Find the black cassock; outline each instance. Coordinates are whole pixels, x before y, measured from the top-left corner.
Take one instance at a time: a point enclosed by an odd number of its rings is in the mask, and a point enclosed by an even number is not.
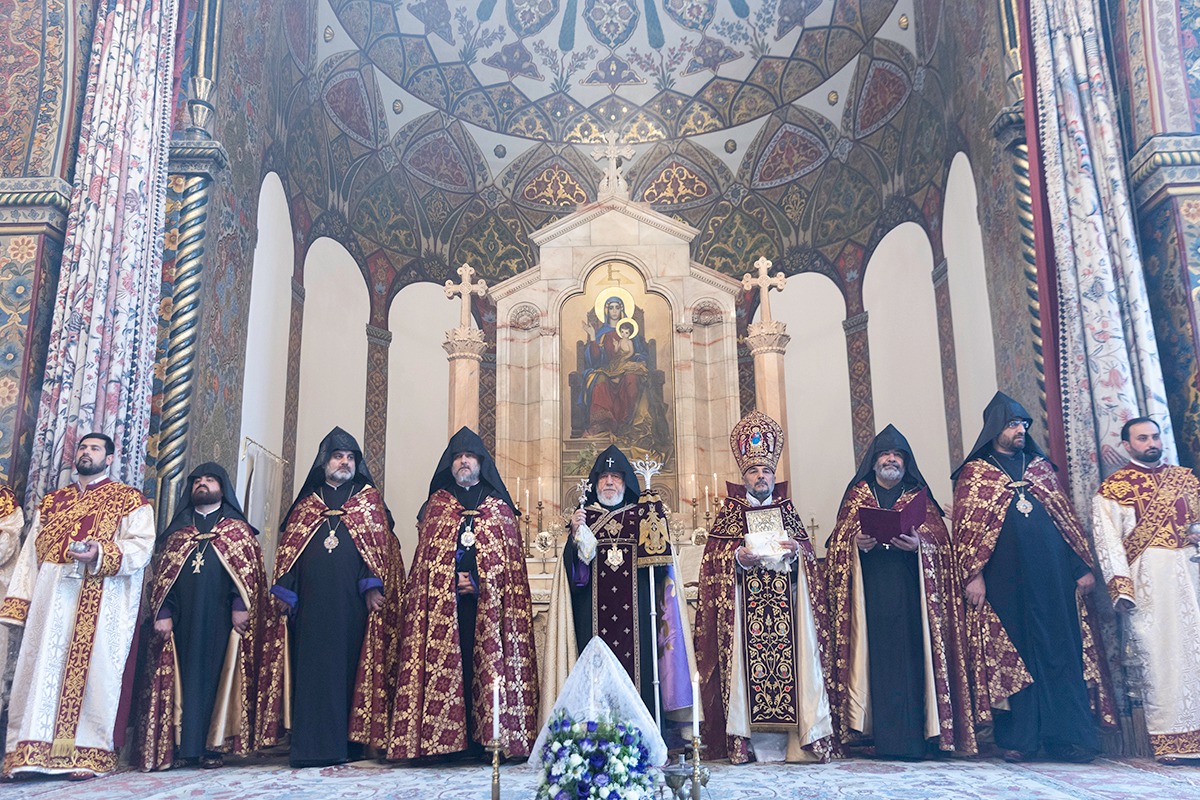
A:
[[[1050,749],[1073,745],[1095,752],[1100,748],[1083,674],[1082,643],[1076,600],[1076,580],[1089,569],[1065,541],[1043,505],[1027,490],[1023,496],[1034,506],[1027,516],[1015,507],[1021,494],[1014,496],[992,554],[983,571],[987,597],[1035,682],[1010,698],[1010,712],[995,713],[995,739],[999,747],[1033,754],[1043,745]],[[1025,453],[1005,456],[993,452],[990,457],[1014,480],[1021,480]]]
[[[920,562],[918,553],[878,545],[869,552],[860,554],[864,593],[873,738],[877,757],[921,758],[926,756],[924,640],[920,588]],[[909,486],[902,483],[888,489],[878,486],[873,475],[868,480],[881,508],[890,509]]]
[[[340,517],[328,517],[317,529],[290,570],[281,577],[277,585],[298,595],[296,609],[289,619],[289,637],[292,671],[292,715],[290,762],[293,767],[326,766],[361,757],[361,745],[347,741],[353,693],[368,616],[360,582],[373,578]],[[348,481],[336,488],[324,484],[318,492],[329,509],[340,509],[351,496],[355,481]],[[332,550],[324,546],[331,524],[338,543]]]
[[[205,747],[232,624],[231,612],[239,596],[233,581],[209,544],[201,541],[184,564],[164,602],[171,615],[181,683],[181,730],[178,757],[184,759],[198,758],[211,752]],[[209,534],[222,517],[218,509],[206,516],[193,511],[193,523],[200,534]],[[198,572],[194,571],[198,554],[203,562]]]
[[[474,525],[475,517],[465,513],[459,525],[455,571],[468,573],[476,590],[474,594],[456,594],[456,605],[459,634],[464,693],[464,706],[468,742],[467,753],[474,755],[483,753],[483,746],[472,738],[473,725],[472,716],[472,691],[476,621],[478,610],[478,583],[477,552],[474,546],[468,547],[464,545],[461,538],[469,524]],[[466,511],[475,511],[485,496],[486,485],[481,483],[465,488],[455,483],[450,486],[451,492]]]

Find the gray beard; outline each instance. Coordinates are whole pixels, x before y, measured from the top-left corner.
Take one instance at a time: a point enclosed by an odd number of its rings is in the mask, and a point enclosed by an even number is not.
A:
[[[613,508],[618,506],[623,499],[623,494],[613,494],[607,500],[604,496],[598,495],[597,498],[599,503],[606,508]]]
[[[770,497],[772,493],[770,490],[760,492],[755,490],[748,490],[748,494],[760,502],[764,501]]]

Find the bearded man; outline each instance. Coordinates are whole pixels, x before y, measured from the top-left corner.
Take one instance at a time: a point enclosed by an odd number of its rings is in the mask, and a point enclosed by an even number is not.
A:
[[[938,751],[969,755],[977,752],[966,666],[965,614],[960,597],[962,592],[941,507],[931,493],[906,438],[891,424],[876,436],[844,494],[826,559],[835,657],[833,664],[842,743],[870,743],[879,758],[919,759]],[[884,543],[870,534],[896,533],[904,522],[910,527]],[[881,531],[872,527],[873,520],[888,521],[897,527]]]
[[[1093,503],[1093,527],[1098,563],[1115,609],[1126,617],[1125,634],[1143,670],[1142,701],[1155,758],[1169,764],[1200,759],[1200,701],[1193,677],[1200,673],[1200,572],[1194,558],[1200,535],[1191,525],[1200,520],[1200,482],[1191,470],[1164,462],[1160,426],[1148,417],[1130,419],[1122,428],[1122,443],[1130,462],[1103,482]]]
[[[0,612],[0,623],[25,627],[15,671],[9,713],[4,776],[35,771],[82,780],[115,770],[128,716],[118,711],[131,700],[133,669],[131,654],[141,598],[144,571],[152,556],[155,539],[153,508],[136,488],[111,480],[106,473],[116,452],[112,439],[103,433],[89,433],[78,441],[75,464],[77,481],[44,497],[37,508]]]
[[[655,491],[639,492],[638,478],[630,461],[618,447],[611,445],[595,459],[581,503],[570,519],[570,531],[554,581],[547,632],[547,657],[543,672],[542,718],[547,716],[578,655],[595,635],[602,638],[626,670],[650,712],[664,731],[690,719],[693,700],[690,679],[694,665],[677,555],[671,545],[664,506]]]
[[[465,426],[452,437],[440,459],[430,483],[428,498],[418,516],[418,545],[403,606],[403,625],[392,741],[387,756],[394,759],[422,759],[460,754],[482,757],[484,744],[499,748],[505,756],[527,757],[536,734],[537,672],[532,625],[532,608],[523,544],[511,498],[482,439]],[[493,737],[493,713],[500,719],[500,740]]]
[[[225,469],[211,461],[194,469],[184,484],[189,490],[162,536],[162,549],[149,590],[154,634],[147,652],[138,730],[139,767],[145,771],[195,764],[207,769],[222,766],[224,753],[245,755],[258,748],[257,703],[268,691],[269,672],[258,669],[267,605],[267,589],[262,556],[255,531],[246,520]]]
[[[284,729],[290,730],[290,763],[295,767],[327,766],[361,758],[365,747],[381,749],[387,745],[396,671],[397,638],[404,566],[389,514],[354,437],[336,426],[322,441],[310,472],[287,516],[276,556],[274,584],[270,591],[286,612],[267,643],[277,643],[264,652],[264,668],[272,671],[273,695],[264,725],[264,746],[278,742]]]
[[[982,430],[964,464],[951,475],[955,482],[953,517],[956,556],[968,605],[967,622],[970,671],[978,725],[994,722],[995,740],[1009,762],[1028,761],[1043,751],[1052,759],[1077,763],[1091,762],[1099,748],[1096,723],[1115,725],[1111,690],[1088,605],[1094,580],[1088,540],[1053,466],[1027,432],[1032,420],[1027,411],[1013,399],[998,391],[984,411]]]
[[[838,754],[829,670],[829,633],[824,583],[812,543],[787,493],[787,484],[775,482],[775,468],[783,448],[784,432],[776,421],[756,410],[740,420],[731,433],[730,444],[743,477],[743,484],[727,483],[727,496],[708,535],[700,571],[699,600],[696,613],[697,651],[708,758],[728,757],[735,765],[753,761],[826,762]]]

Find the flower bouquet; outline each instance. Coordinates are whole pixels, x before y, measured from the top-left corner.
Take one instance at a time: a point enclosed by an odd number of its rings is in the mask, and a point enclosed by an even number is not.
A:
[[[578,798],[593,798],[597,800],[637,800],[650,797],[655,789],[658,778],[657,768],[650,763],[648,749],[638,728],[608,719],[577,721],[564,711],[559,711],[550,720],[548,737],[542,749],[541,760],[544,766],[544,773],[536,796],[538,800],[574,800]]]

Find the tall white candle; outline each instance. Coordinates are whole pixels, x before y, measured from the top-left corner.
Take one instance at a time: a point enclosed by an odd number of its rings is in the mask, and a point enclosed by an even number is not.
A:
[[[694,740],[699,737],[700,733],[698,717],[698,711],[700,704],[699,676],[698,671],[693,673],[692,686],[692,736]]]
[[[713,495],[715,500],[719,495],[719,485],[717,473],[713,473]]]
[[[543,500],[543,492],[542,479],[540,476],[538,479],[538,500],[540,504]]]
[[[698,497],[696,489],[696,476],[694,473],[691,477],[691,498],[695,501]]]
[[[705,487],[705,508],[706,512],[710,511],[709,492],[710,490],[708,484]]]
[[[493,684],[493,713],[492,718],[493,738],[493,742],[498,745],[500,741],[500,683],[498,677]]]

